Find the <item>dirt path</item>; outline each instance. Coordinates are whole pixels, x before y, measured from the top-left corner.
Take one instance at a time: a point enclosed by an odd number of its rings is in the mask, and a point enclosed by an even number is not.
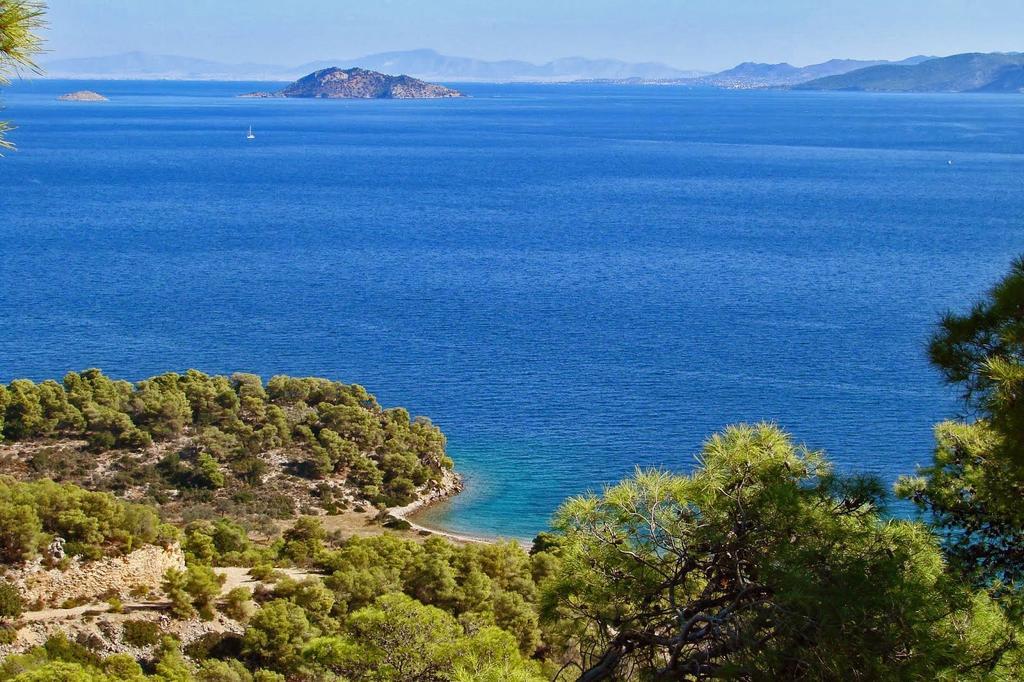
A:
[[[111,606],[104,601],[65,609],[47,609],[24,612],[19,619],[23,623],[40,622],[78,618],[90,614],[106,613],[111,611]],[[251,589],[270,584],[253,579],[249,574],[249,567],[213,567],[216,573],[226,578],[221,590],[221,596],[238,587],[246,587]],[[123,612],[144,611],[156,611],[166,609],[169,603],[166,599],[150,601],[126,602],[121,607]],[[296,580],[301,580],[308,577],[323,577],[319,574],[295,568],[283,568],[276,571]]]
[[[229,591],[238,587],[246,587],[250,589],[269,584],[252,578],[247,567],[214,567],[213,569],[216,573],[225,577],[225,581],[222,587],[221,594],[225,594]],[[324,577],[320,574],[295,568],[280,568],[274,570],[298,581],[308,577]]]
[[[55,620],[65,620],[79,617],[89,614],[106,613],[112,609],[108,603],[97,603],[65,609],[47,609],[22,613],[18,620],[23,623],[40,622]],[[145,610],[158,610],[165,607],[165,602],[155,601],[153,602],[134,602],[123,604],[122,611],[127,612]]]

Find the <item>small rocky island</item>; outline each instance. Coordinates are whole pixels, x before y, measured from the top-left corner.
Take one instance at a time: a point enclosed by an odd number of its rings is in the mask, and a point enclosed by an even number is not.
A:
[[[58,98],[60,101],[83,102],[104,102],[109,101],[107,97],[93,91],[86,90],[82,90],[62,95]]]
[[[465,97],[461,92],[441,85],[426,82],[405,75],[393,76],[360,68],[344,69],[333,67],[309,74],[277,92],[257,92],[246,94],[241,97],[274,97],[342,99],[423,99]]]

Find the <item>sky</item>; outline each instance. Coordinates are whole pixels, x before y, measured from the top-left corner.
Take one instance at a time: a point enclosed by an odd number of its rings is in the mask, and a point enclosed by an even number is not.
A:
[[[744,61],[783,62],[801,65],[837,58],[897,59],[919,54],[944,55],[970,51],[1024,51],[1024,0],[291,0],[49,0],[48,60],[105,55],[137,50],[225,61],[293,65],[315,60],[354,57],[381,51],[432,48],[446,54],[484,59],[521,59],[537,63],[568,56],[662,62],[683,69],[719,70]]]

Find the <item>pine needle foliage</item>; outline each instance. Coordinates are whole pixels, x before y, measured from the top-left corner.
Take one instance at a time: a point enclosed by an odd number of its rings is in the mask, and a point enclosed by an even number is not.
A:
[[[34,59],[42,50],[42,40],[39,35],[39,30],[44,26],[45,4],[34,0],[0,0],[0,85],[8,85],[11,77],[20,73],[23,68],[39,73],[39,68]],[[0,149],[13,149],[13,145],[5,139],[5,133],[11,131],[11,126],[8,122],[0,121]]]
[[[1024,257],[1014,259],[1007,274],[979,301],[964,313],[950,312],[944,316],[929,345],[929,357],[948,384],[960,390],[965,412],[962,418],[942,423],[936,429],[936,446],[932,464],[919,470],[918,476],[901,478],[896,492],[916,503],[943,537],[948,558],[980,586],[990,586],[1014,598],[1019,607],[1024,604],[1024,468],[1024,370]]]

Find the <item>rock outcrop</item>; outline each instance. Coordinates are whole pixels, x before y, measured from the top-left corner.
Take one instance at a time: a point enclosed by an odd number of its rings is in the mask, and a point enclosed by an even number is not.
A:
[[[359,68],[345,69],[334,67],[314,72],[296,81],[277,93],[248,93],[242,97],[272,97],[346,99],[426,99],[463,97],[462,92],[440,85],[426,82],[404,75],[392,76]]]
[[[107,97],[93,91],[83,90],[61,95],[58,99],[61,101],[84,102],[104,102],[109,101]]]
[[[184,556],[179,546],[165,547],[150,545],[124,556],[85,562],[74,559],[65,570],[44,568],[37,564],[8,572],[5,577],[18,587],[26,605],[33,609],[44,608],[56,608],[68,602],[90,602],[116,593],[125,600],[133,589],[143,587],[158,590],[166,570],[173,568],[181,570],[185,568]]]
[[[405,518],[420,510],[453,497],[463,491],[464,487],[463,477],[451,470],[444,470],[440,482],[429,483],[418,490],[417,499],[406,505],[389,509],[390,514],[398,518]]]

